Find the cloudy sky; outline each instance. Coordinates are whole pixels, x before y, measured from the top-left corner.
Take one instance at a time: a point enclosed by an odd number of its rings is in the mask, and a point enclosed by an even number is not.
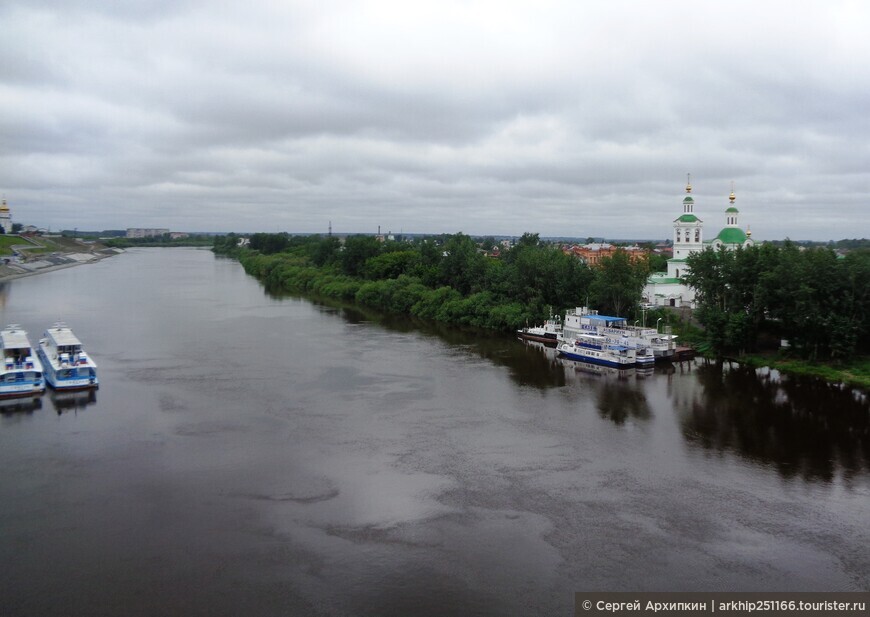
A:
[[[388,231],[518,235],[526,231],[550,235],[665,238],[681,208],[687,172],[691,172],[697,214],[715,231],[722,226],[733,180],[741,219],[757,239],[833,239],[870,236],[870,7],[862,1],[775,2],[467,1],[326,2],[195,0],[4,0],[0,7],[0,186],[17,222],[59,229],[165,227],[181,231],[326,231],[330,220],[336,232]]]

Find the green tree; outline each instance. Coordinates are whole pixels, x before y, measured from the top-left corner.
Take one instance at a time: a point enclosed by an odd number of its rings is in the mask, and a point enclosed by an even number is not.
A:
[[[594,277],[591,284],[590,294],[601,312],[616,315],[623,315],[640,302],[647,275],[647,268],[645,263],[632,263],[628,254],[622,250],[617,250],[612,256],[603,258],[594,272]]]
[[[319,239],[310,243],[310,255],[312,263],[320,267],[335,262],[338,258],[339,253],[341,248],[341,244],[337,237],[330,236]]]
[[[420,259],[419,252],[412,250],[398,251],[388,252],[368,258],[364,264],[363,273],[365,278],[373,280],[396,278],[403,274],[408,274],[413,272]]]
[[[366,260],[379,254],[381,249],[381,244],[375,237],[366,235],[350,236],[345,241],[344,249],[341,254],[341,263],[342,271],[347,274],[353,276],[362,276]]]
[[[443,256],[439,265],[439,277],[441,283],[451,287],[463,295],[467,295],[480,287],[485,269],[485,257],[478,250],[476,245],[471,238],[461,233],[458,233],[450,237],[444,245]]]
[[[254,233],[250,239],[250,249],[259,251],[263,254],[267,255],[280,252],[287,248],[289,244],[288,233]]]

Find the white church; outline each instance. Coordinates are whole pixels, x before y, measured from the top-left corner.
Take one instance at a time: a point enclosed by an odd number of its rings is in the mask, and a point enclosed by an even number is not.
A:
[[[741,247],[748,247],[754,244],[749,228],[744,232],[738,225],[738,210],[734,205],[736,198],[733,188],[729,197],[730,204],[725,211],[726,223],[716,237],[708,241],[704,241],[703,221],[694,214],[694,199],[691,194],[692,187],[689,179],[686,188],[686,196],[683,200],[683,212],[673,223],[673,257],[668,260],[668,269],[666,273],[657,273],[650,276],[643,291],[644,302],[658,306],[694,307],[695,290],[680,280],[689,272],[686,260],[691,253],[700,251],[707,247],[717,250],[721,247],[731,250]]]

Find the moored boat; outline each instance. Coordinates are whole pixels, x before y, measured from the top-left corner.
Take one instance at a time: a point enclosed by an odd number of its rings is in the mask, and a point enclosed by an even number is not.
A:
[[[0,332],[0,345],[2,345],[3,363],[0,369],[0,397],[15,397],[32,395],[36,393],[42,393],[45,389],[45,383],[43,373],[43,368],[39,360],[34,354],[26,332],[16,324],[11,324]]]
[[[547,345],[553,346],[557,345],[559,337],[562,335],[562,324],[559,315],[546,320],[542,326],[527,327],[517,331],[517,336],[525,340],[541,342]]]
[[[557,347],[557,352],[570,359],[619,368],[630,368],[635,366],[636,360],[636,350],[627,346],[610,343],[605,336],[591,334],[582,334],[575,340],[570,342],[566,341],[561,343]]]
[[[97,365],[84,351],[81,343],[69,327],[62,323],[58,323],[46,330],[44,336],[40,341],[39,354],[44,366],[45,378],[48,384],[57,390],[68,390],[94,388],[98,387]]]
[[[562,341],[572,341],[582,334],[597,334],[606,337],[609,342],[636,348],[638,352],[638,366],[645,366],[648,362],[647,354],[640,351],[645,349],[653,353],[653,361],[669,361],[674,359],[676,336],[667,333],[661,334],[654,328],[630,326],[625,318],[601,315],[585,307],[567,310],[563,326]]]

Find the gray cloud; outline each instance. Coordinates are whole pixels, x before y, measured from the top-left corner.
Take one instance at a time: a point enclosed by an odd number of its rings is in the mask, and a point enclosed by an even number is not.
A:
[[[679,213],[686,172],[692,171],[698,213],[712,229],[722,223],[731,181],[735,181],[742,223],[751,225],[756,238],[837,238],[868,234],[866,206],[870,161],[870,76],[866,35],[870,14],[860,3],[835,2],[808,8],[785,3],[740,3],[703,10],[691,3],[646,6],[552,2],[532,5],[507,2],[335,2],[323,7],[293,2],[101,2],[4,2],[0,15],[6,34],[0,40],[0,185],[18,221],[56,228],[168,227],[180,230],[263,230],[324,231],[330,219],[339,231],[384,229],[411,231],[633,237],[668,237],[670,221]]]

